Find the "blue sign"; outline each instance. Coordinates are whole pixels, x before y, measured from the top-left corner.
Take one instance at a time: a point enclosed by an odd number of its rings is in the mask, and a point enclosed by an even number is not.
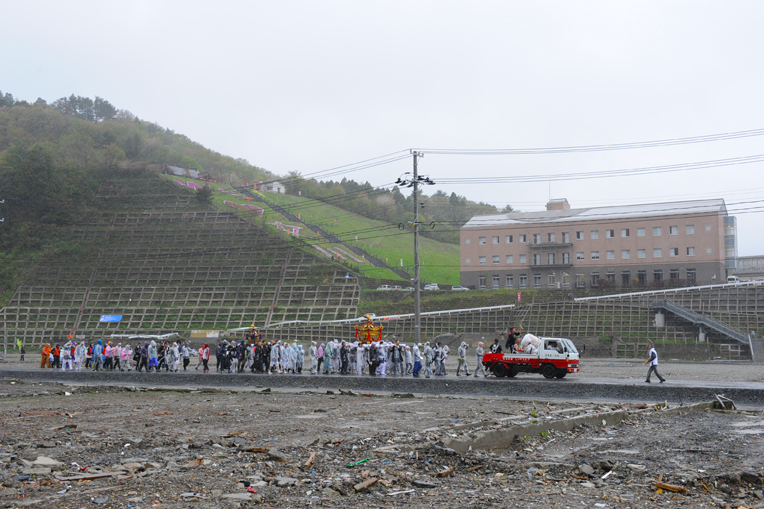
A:
[[[117,322],[121,322],[122,316],[123,315],[101,315],[99,322],[110,322],[112,323]]]

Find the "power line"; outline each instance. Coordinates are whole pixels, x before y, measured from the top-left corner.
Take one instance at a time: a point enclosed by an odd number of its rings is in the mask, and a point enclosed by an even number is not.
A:
[[[624,143],[537,148],[499,149],[453,149],[421,148],[411,149],[430,154],[465,155],[512,155],[590,152],[639,149],[657,147],[692,144],[736,139],[760,136],[764,135],[764,129],[749,130],[691,137]]]
[[[532,182],[563,181],[618,177],[623,176],[644,175],[715,168],[729,166],[764,162],[764,154],[698,162],[614,170],[610,170],[561,174],[533,175],[497,177],[438,178],[438,182],[444,184],[484,184]]]

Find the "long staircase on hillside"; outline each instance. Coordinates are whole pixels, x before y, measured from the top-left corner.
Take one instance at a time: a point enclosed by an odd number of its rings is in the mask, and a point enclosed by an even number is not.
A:
[[[412,280],[412,275],[402,269],[391,266],[380,259],[361,249],[345,242],[335,235],[314,224],[307,223],[300,218],[292,214],[282,207],[266,200],[262,196],[254,194],[246,188],[241,187],[236,189],[248,197],[263,203],[289,220],[303,224],[307,228],[316,233],[329,242],[339,244],[359,256],[361,256],[375,267],[382,267],[388,269],[397,275],[409,281]]]
[[[695,312],[666,300],[653,302],[653,308],[659,310],[665,310],[679,317],[696,325],[701,325],[712,329],[730,338],[747,345],[749,342],[748,334],[744,333],[737,329],[713,317]]]

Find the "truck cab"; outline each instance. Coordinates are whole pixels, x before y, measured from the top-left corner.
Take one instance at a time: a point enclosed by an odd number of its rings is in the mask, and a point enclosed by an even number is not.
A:
[[[513,377],[521,372],[540,373],[547,379],[563,378],[569,373],[579,372],[579,353],[571,340],[566,338],[560,338],[540,337],[539,348],[535,354],[523,353],[491,353],[483,355],[483,365],[497,377]]]

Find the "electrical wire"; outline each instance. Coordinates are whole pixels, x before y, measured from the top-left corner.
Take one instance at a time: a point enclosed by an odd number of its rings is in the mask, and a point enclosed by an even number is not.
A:
[[[560,181],[582,180],[653,174],[695,170],[764,162],[764,154],[758,154],[749,156],[697,162],[616,170],[612,170],[558,174],[493,177],[443,178],[438,179],[438,183],[443,185],[484,184]]]
[[[749,130],[708,135],[637,142],[593,145],[552,147],[540,148],[498,149],[454,149],[420,148],[410,149],[427,154],[468,155],[513,155],[591,152],[638,149],[656,147],[681,145],[738,139],[764,135],[764,129]]]

